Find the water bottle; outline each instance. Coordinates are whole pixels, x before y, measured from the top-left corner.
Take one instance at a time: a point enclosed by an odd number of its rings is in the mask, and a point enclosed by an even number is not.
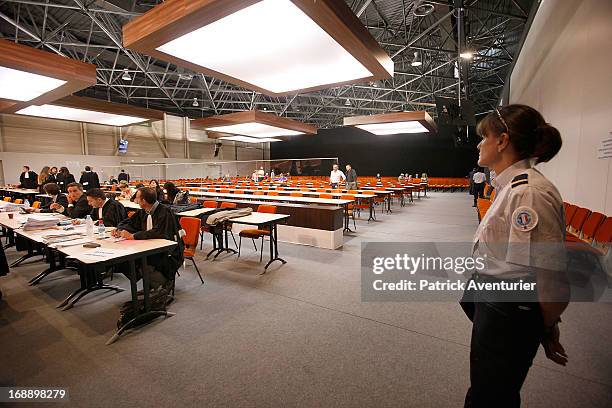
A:
[[[90,215],[87,215],[86,218],[85,222],[86,226],[86,233],[87,237],[92,238],[94,234],[94,228],[93,221]]]
[[[104,225],[102,220],[101,219],[98,225],[98,235],[100,239],[103,238],[104,238],[105,234],[105,225]]]

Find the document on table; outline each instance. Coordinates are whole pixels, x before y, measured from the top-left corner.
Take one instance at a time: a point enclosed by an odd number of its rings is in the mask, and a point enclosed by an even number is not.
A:
[[[81,245],[92,242],[93,241],[89,238],[78,238],[73,240],[65,241],[48,245],[49,247],[54,248],[61,248],[73,246]]]
[[[100,260],[100,261],[109,259],[116,258],[127,255],[131,252],[130,251],[110,248],[96,248],[82,254],[81,253],[81,257],[85,257],[87,258]]]

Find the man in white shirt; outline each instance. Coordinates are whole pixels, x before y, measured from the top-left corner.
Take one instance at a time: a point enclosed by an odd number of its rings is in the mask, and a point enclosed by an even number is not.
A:
[[[347,179],[346,178],[343,172],[339,170],[339,166],[337,164],[333,164],[333,169],[330,174],[330,183],[332,188],[337,188],[339,183],[344,181]]]
[[[482,168],[478,168],[476,172],[472,176],[473,183],[473,188],[474,202],[473,207],[477,207],[477,201],[478,197],[484,198],[484,190],[486,178],[485,174],[482,170]]]

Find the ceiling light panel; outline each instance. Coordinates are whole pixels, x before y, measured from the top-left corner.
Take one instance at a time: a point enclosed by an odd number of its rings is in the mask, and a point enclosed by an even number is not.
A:
[[[231,76],[276,93],[284,93],[329,84],[366,78],[372,76],[371,72],[366,68],[293,3],[288,0],[264,0],[158,47],[159,51]]]
[[[335,0],[173,0],[162,3],[125,25],[123,29],[124,45],[129,48],[232,83],[273,96],[279,96],[347,84],[389,78],[393,76],[393,62],[351,10],[344,2]]]
[[[93,123],[114,126],[126,126],[132,124],[139,123],[149,120],[142,118],[94,111],[54,105],[43,105],[39,106],[33,105],[16,112],[17,114],[57,119]]]
[[[259,123],[244,123],[240,124],[236,124],[223,126],[218,126],[207,128],[207,130],[224,133],[254,137],[255,138],[267,138],[283,136],[292,136],[304,134],[303,132],[295,131]]]
[[[222,137],[219,139],[223,140],[236,141],[250,143],[257,143],[276,142],[283,141],[279,139],[269,138],[256,138],[244,136],[228,136],[226,137]]]
[[[54,78],[36,74],[0,66],[0,98],[18,101],[29,101],[38,97],[65,84],[66,81]]]
[[[427,133],[430,131],[418,122],[411,122],[404,122],[386,123],[374,124],[356,125],[356,127],[374,134],[379,135],[404,134],[405,133]]]

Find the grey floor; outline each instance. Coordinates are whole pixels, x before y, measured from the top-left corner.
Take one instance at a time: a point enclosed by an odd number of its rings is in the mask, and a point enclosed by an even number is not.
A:
[[[182,272],[177,284],[178,301],[170,307],[176,316],[152,324],[107,347],[104,342],[113,334],[119,304],[129,299],[129,292],[115,295],[101,293],[87,298],[73,309],[62,313],[54,305],[78,285],[78,278],[70,272],[60,272],[33,288],[25,283],[43,267],[40,262],[16,268],[0,282],[5,297],[0,304],[0,385],[69,387],[72,407],[178,406],[183,407],[277,407],[284,406],[317,407],[461,407],[468,383],[469,323],[456,303],[365,303],[360,300],[360,245],[362,241],[469,241],[476,227],[475,212],[466,193],[435,193],[404,208],[395,207],[394,214],[380,216],[377,223],[358,222],[358,233],[348,237],[342,250],[332,251],[281,243],[280,253],[289,263],[260,277],[261,264],[247,241],[240,261],[234,256],[212,262],[197,258],[207,284],[201,285],[192,267]],[[561,337],[571,360],[565,369],[548,361],[540,350],[523,389],[523,407],[612,407],[612,304],[572,304],[565,314]],[[127,280],[118,277],[114,280],[127,287]],[[18,257],[11,249],[8,260]]]

